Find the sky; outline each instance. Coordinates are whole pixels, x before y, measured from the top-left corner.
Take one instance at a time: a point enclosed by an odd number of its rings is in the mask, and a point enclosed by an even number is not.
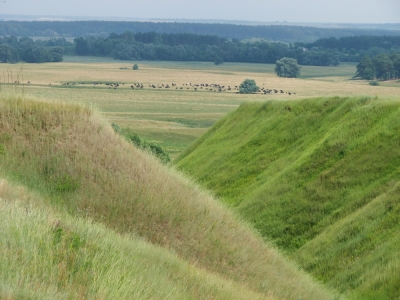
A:
[[[236,20],[266,22],[277,22],[328,23],[400,23],[400,0],[0,0],[0,15],[22,15],[74,17],[92,17],[99,20],[103,18],[134,19],[193,19]]]

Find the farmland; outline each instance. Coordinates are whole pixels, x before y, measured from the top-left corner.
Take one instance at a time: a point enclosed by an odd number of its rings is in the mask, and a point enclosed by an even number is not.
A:
[[[129,128],[145,138],[158,143],[168,150],[172,158],[176,158],[183,150],[225,114],[235,109],[242,103],[250,101],[281,100],[298,99],[322,96],[352,96],[361,95],[386,98],[396,98],[400,85],[399,81],[391,81],[372,87],[366,81],[350,80],[355,72],[355,64],[343,64],[338,67],[303,67],[301,77],[297,79],[279,78],[274,74],[274,65],[234,63],[227,63],[217,66],[211,63],[197,62],[123,62],[103,58],[66,56],[63,63],[27,64],[2,65],[1,83],[20,81],[18,88],[35,97],[58,99],[62,101],[84,103],[98,108],[109,121],[117,123],[121,128]],[[238,85],[246,78],[254,79],[260,87],[282,90],[286,92],[295,92],[296,96],[283,93],[245,95],[237,94],[235,90],[220,92],[202,89],[194,90],[192,86],[187,86],[182,84],[216,83],[226,87]],[[149,84],[158,85],[176,83],[178,88],[150,88]],[[132,90],[130,86],[134,83],[141,83],[145,88]],[[117,89],[111,88],[104,83],[121,83]],[[132,71],[133,63],[139,63],[139,70]],[[92,82],[102,83],[97,86]]]

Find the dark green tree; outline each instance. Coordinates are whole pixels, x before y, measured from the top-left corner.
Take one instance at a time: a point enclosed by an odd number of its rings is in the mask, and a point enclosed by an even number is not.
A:
[[[221,48],[223,51],[225,55],[224,56],[224,60],[229,61],[235,60],[234,59],[236,52],[237,54],[238,48],[237,44],[231,41],[225,41],[221,46]]]
[[[393,55],[392,53],[390,57],[393,62],[394,72],[394,77],[398,79],[400,78],[400,54],[398,53],[394,53]]]
[[[50,49],[51,61],[54,62],[61,62],[63,59],[64,48],[63,48],[59,46],[55,46]]]
[[[86,39],[82,37],[79,37],[74,39],[75,45],[75,50],[77,55],[88,55],[89,53],[88,43]]]
[[[357,69],[356,75],[353,77],[358,77],[362,79],[369,80],[373,80],[375,76],[374,66],[372,61],[370,57],[367,55],[368,56],[364,56],[356,67]]]
[[[245,81],[241,83],[239,89],[239,93],[244,94],[248,94],[257,92],[259,89],[259,87],[257,86],[255,81],[251,79],[246,79]]]
[[[24,53],[23,60],[29,63],[36,63],[51,62],[53,59],[52,54],[43,47],[42,47],[31,46],[26,49]]]
[[[133,66],[133,70],[138,70],[139,68],[137,64],[134,64]]]
[[[14,63],[19,61],[19,58],[18,51],[14,48],[10,46],[6,45],[0,44],[0,62],[7,63]]]
[[[285,57],[281,59],[276,61],[275,73],[280,77],[283,77],[296,78],[300,76],[300,72],[301,66],[298,65],[297,60],[292,58]]]
[[[380,54],[373,59],[373,62],[375,69],[376,78],[379,79],[384,80],[388,80],[392,78],[394,78],[394,66],[393,62],[388,54]]]

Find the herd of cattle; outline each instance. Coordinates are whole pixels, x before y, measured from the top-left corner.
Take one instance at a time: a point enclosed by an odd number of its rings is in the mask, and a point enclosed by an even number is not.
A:
[[[192,90],[197,91],[202,90],[206,91],[215,92],[238,91],[236,92],[239,93],[239,85],[232,85],[232,86],[213,83],[202,83],[200,84],[187,82],[189,83],[178,84],[174,83],[168,84],[149,84],[145,85],[141,83],[135,83],[131,84],[129,88],[133,90],[138,89],[142,89],[146,88],[153,89],[165,89],[188,90]],[[108,83],[94,82],[89,83],[85,82],[61,82],[62,87],[70,87],[76,85],[92,85],[95,89],[97,85],[98,86],[102,86],[109,89],[116,89],[125,86],[125,83],[109,82]],[[295,95],[295,92],[285,91],[281,89],[270,89],[263,87],[258,89],[258,93],[266,95],[269,94],[282,94]]]

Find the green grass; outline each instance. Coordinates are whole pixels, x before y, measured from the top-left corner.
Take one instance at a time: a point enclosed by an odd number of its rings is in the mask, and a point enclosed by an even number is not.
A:
[[[331,286],[360,299],[392,299],[400,296],[398,274],[400,260],[398,252],[393,252],[398,243],[400,226],[399,219],[398,185],[400,180],[400,101],[388,101],[365,97],[355,98],[336,98],[309,99],[297,101],[272,101],[261,104],[245,104],[215,124],[210,130],[187,149],[177,161],[177,167],[201,183],[253,224],[264,237],[277,245],[308,271]]]
[[[36,192],[45,200],[45,204],[61,212],[78,218],[87,217],[122,235],[135,235],[158,247],[174,253],[181,259],[204,270],[244,286],[255,293],[286,299],[334,299],[333,294],[285,259],[250,228],[206,192],[174,170],[160,164],[157,159],[137,149],[114,131],[107,121],[101,118],[95,110],[79,105],[73,105],[54,100],[40,101],[15,94],[2,93],[0,100],[0,134],[3,138],[4,154],[0,155],[0,165],[1,175]]]

